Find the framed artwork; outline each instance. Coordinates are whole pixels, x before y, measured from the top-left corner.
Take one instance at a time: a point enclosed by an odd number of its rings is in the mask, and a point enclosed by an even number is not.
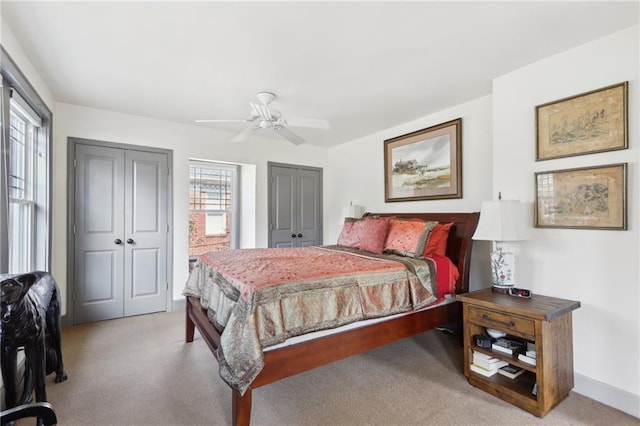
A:
[[[626,197],[627,163],[542,172],[535,173],[536,194],[535,201],[535,227],[627,230],[627,201]]]
[[[462,118],[454,120],[384,141],[385,202],[462,198],[462,173],[461,132]]]
[[[628,126],[627,109],[628,83],[624,82],[571,97],[536,106],[536,122],[537,134],[536,161],[622,149],[628,148]]]

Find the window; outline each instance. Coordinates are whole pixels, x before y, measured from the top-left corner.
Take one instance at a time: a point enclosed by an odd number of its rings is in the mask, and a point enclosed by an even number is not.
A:
[[[210,251],[224,250],[237,247],[237,194],[238,166],[212,162],[190,161],[190,201],[189,224],[189,254],[192,259],[201,254]]]
[[[207,212],[206,215],[205,229],[205,233],[207,236],[216,235],[222,235],[226,233],[226,213],[222,212]]]
[[[2,48],[2,54],[0,87],[2,95],[0,105],[1,132],[0,204],[0,273],[21,273],[36,269],[49,271],[50,259],[50,161],[49,146],[52,115],[38,95]]]
[[[34,269],[34,250],[35,186],[34,159],[36,134],[34,125],[24,110],[16,106],[12,99],[10,106],[10,133],[8,179],[9,199],[9,272],[26,272]]]

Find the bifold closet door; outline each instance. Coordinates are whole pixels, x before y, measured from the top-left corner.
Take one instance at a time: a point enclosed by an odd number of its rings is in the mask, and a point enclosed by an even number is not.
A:
[[[270,216],[270,247],[295,247],[321,245],[321,216],[322,212],[321,203],[321,172],[317,169],[270,165],[270,198],[269,202]]]
[[[168,224],[167,219],[167,198],[168,172],[167,155],[163,154],[128,150],[125,157],[125,202],[124,215],[125,219],[124,304],[124,316],[136,315],[166,310],[167,302],[166,295],[168,283],[166,273]]]
[[[75,244],[73,300],[74,310],[74,322],[79,323],[161,311],[166,309],[167,280],[166,271],[167,249],[167,208],[168,162],[165,154],[91,145],[76,144],[75,161],[75,183],[74,240]]]

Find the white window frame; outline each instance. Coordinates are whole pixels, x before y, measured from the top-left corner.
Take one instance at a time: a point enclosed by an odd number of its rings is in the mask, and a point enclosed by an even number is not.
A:
[[[51,166],[50,144],[52,139],[51,125],[53,118],[52,113],[1,45],[0,48],[0,90],[2,95],[0,101],[0,114],[2,125],[0,147],[2,167],[0,167],[0,273],[18,273],[36,269],[50,272],[51,258]],[[29,122],[33,139],[32,146],[28,153],[29,161],[27,173],[27,192],[18,196],[9,189],[11,156],[10,152],[11,144],[11,112],[21,119]],[[13,209],[26,209],[27,213],[21,217],[23,229],[15,230],[16,223],[10,224]],[[22,256],[23,263],[15,261]]]
[[[239,244],[240,226],[240,166],[236,164],[219,162],[215,161],[199,159],[190,159],[189,162],[190,175],[192,166],[213,169],[226,170],[231,172],[231,202],[229,214],[231,219],[230,240],[230,248],[238,248]],[[189,208],[189,212],[196,211],[203,211],[206,213],[225,213],[225,210],[201,210]],[[212,236],[221,234],[205,234]]]
[[[21,99],[16,93],[12,93],[10,103],[10,135],[9,189],[9,273],[18,273],[27,272],[33,270],[35,266],[35,238],[36,234],[35,221],[36,201],[35,203],[36,185],[35,172],[37,137],[37,124],[42,124],[38,117],[32,115],[36,113],[22,107],[16,98]],[[19,165],[14,162],[14,141],[24,145],[23,151],[18,159]],[[16,191],[12,189],[12,177],[21,180],[21,194],[16,195]],[[19,124],[25,128],[21,138],[16,138],[18,131],[16,124]],[[18,171],[12,173],[12,166],[16,167]]]

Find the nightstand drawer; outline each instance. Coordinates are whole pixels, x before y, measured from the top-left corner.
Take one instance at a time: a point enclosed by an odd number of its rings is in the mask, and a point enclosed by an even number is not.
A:
[[[526,319],[473,306],[469,306],[468,310],[469,314],[469,321],[491,328],[506,332],[512,331],[519,335],[532,336],[529,338],[534,338],[535,334],[535,326],[533,320]]]

